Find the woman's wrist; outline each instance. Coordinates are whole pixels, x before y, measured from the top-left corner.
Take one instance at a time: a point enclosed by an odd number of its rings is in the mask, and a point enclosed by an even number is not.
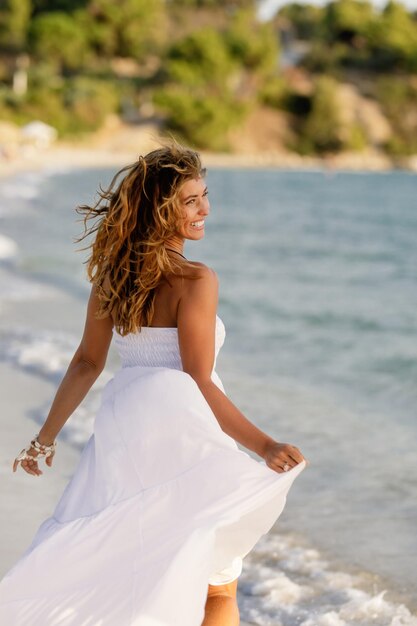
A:
[[[37,439],[40,444],[43,445],[49,446],[53,444],[56,440],[56,436],[54,436],[50,433],[47,431],[41,429],[39,432]]]
[[[260,457],[264,458],[266,454],[269,447],[278,443],[276,440],[269,436],[265,436],[265,437],[261,444],[260,449],[257,453]]]

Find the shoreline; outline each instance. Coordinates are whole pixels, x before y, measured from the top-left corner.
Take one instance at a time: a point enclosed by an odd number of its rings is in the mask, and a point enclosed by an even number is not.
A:
[[[27,172],[48,170],[87,169],[101,167],[122,167],[136,161],[138,156],[160,146],[165,138],[159,137],[148,128],[133,132],[132,137],[127,138],[128,128],[104,138],[99,136],[87,141],[71,142],[59,141],[46,148],[30,147],[9,158],[0,160],[0,179]],[[411,174],[417,173],[417,155],[396,160],[375,151],[364,153],[344,153],[323,157],[309,157],[287,152],[241,153],[219,153],[200,150],[203,164],[208,167],[231,169],[235,168],[252,169],[266,168],[280,170],[336,172],[340,171],[361,172],[385,172],[395,170],[407,171]]]

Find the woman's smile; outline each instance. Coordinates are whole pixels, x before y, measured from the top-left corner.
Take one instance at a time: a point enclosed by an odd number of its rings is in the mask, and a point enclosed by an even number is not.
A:
[[[201,230],[204,229],[205,220],[203,218],[202,220],[196,221],[191,223],[191,227],[197,230]]]
[[[203,177],[186,181],[181,189],[180,200],[184,213],[184,221],[183,226],[179,234],[186,238],[193,239],[204,236],[205,220],[209,214],[210,208],[208,197],[208,190]]]

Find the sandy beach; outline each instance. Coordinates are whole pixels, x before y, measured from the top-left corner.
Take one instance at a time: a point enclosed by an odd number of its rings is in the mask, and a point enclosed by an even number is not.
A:
[[[77,451],[60,439],[52,468],[48,468],[42,460],[40,465],[44,474],[39,477],[29,475],[20,469],[16,473],[12,472],[13,459],[30,440],[35,433],[36,425],[28,415],[33,406],[33,398],[46,402],[50,399],[53,390],[52,385],[12,367],[8,364],[0,363],[1,394],[3,410],[0,415],[1,432],[0,453],[1,501],[8,504],[0,508],[0,578],[8,570],[28,546],[40,523],[51,514],[61,493],[73,471],[79,455]]]
[[[23,149],[14,149],[9,158],[0,158],[0,178],[24,171],[38,171],[51,168],[55,170],[73,168],[85,168],[121,166],[134,162],[138,156],[159,146],[167,138],[159,134],[155,126],[146,124],[138,126],[123,124],[116,120],[112,120],[107,127],[85,138],[72,141],[59,140],[48,147],[27,146]],[[258,152],[242,151],[238,153],[220,153],[201,151],[204,163],[207,167],[226,168],[266,168],[296,170],[386,171],[396,168],[417,172],[417,155],[405,157],[396,161],[377,150],[368,149],[362,152],[342,153],[327,156],[323,158],[303,156],[290,151],[266,151]]]

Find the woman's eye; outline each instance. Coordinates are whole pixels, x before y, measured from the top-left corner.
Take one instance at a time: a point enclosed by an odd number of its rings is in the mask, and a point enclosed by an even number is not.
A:
[[[196,202],[196,199],[194,198],[186,202],[186,205],[190,205]],[[203,197],[208,195],[208,190],[207,190],[203,193]]]

